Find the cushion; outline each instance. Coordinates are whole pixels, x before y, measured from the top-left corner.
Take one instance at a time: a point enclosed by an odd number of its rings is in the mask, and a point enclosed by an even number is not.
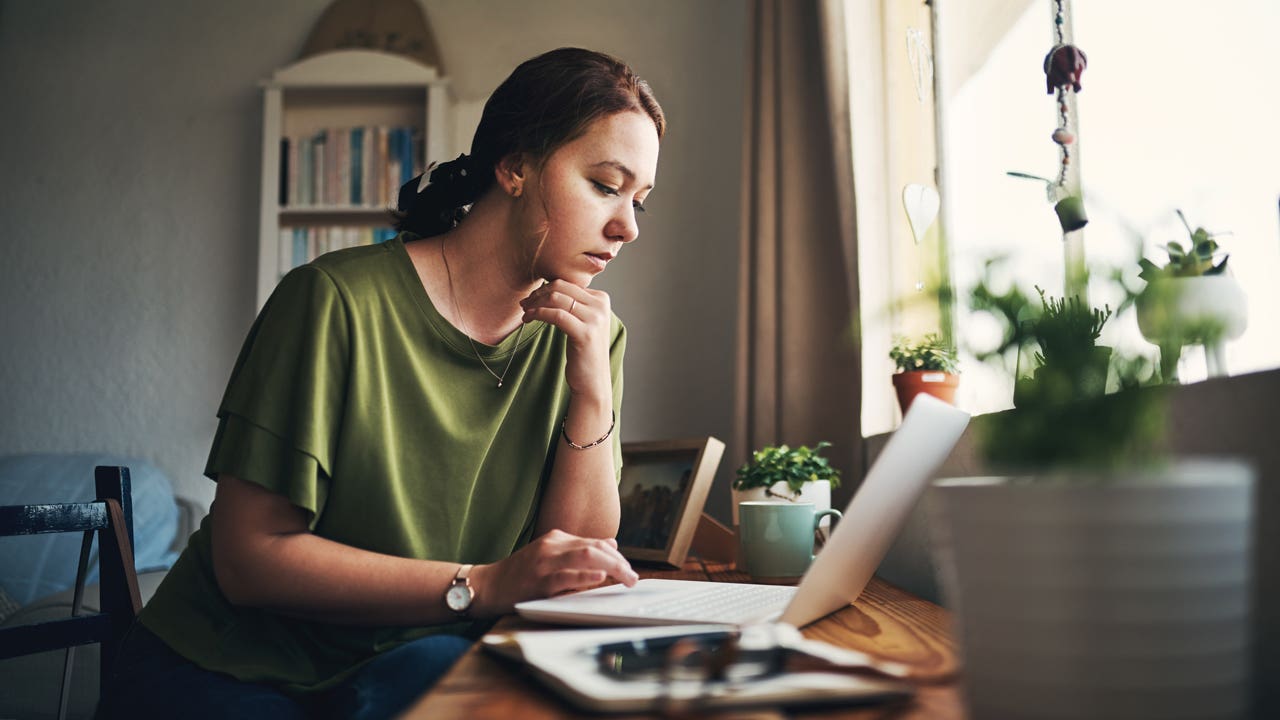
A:
[[[115,455],[82,453],[78,454],[29,454],[0,456],[0,505],[42,504],[91,501],[95,498],[94,467],[98,465],[120,465],[130,468],[133,506],[135,567],[139,573],[171,567],[177,556],[172,546],[178,529],[179,517],[170,479],[155,466],[140,459]],[[20,606],[73,587],[82,537],[77,532],[40,535],[0,538],[0,588],[10,601]],[[95,539],[87,583],[95,583],[97,578],[97,543]]]

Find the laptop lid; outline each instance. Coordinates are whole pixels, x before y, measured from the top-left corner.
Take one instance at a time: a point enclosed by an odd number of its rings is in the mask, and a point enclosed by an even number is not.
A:
[[[930,395],[922,394],[916,396],[900,428],[892,435],[843,513],[843,517],[803,578],[779,621],[802,627],[854,601],[874,574],[933,475],[957,443],[970,419],[968,414]]]
[[[968,423],[970,415],[938,399],[918,394],[900,428],[893,434],[844,512],[843,516],[797,588],[761,587],[761,591],[778,591],[778,604],[772,608],[760,598],[757,619],[778,619],[799,628],[853,602],[868,583],[937,468],[952,450]],[[715,622],[715,614],[708,618],[705,607],[709,595],[721,591],[729,595],[743,584],[668,580],[642,581],[633,588],[615,585],[557,597],[518,603],[515,608],[520,615],[537,621],[598,625],[645,625],[684,622]],[[696,594],[703,608],[682,618],[665,608],[655,615],[653,608],[665,599]]]

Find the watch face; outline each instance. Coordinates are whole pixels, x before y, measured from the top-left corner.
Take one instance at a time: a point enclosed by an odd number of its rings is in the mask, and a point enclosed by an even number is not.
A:
[[[455,612],[463,612],[467,610],[472,602],[473,594],[471,588],[466,585],[458,584],[450,587],[446,594],[446,603],[449,609]]]

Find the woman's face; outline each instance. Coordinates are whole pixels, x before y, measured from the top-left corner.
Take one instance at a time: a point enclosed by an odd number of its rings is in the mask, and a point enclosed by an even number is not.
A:
[[[644,113],[628,111],[601,118],[589,126],[585,134],[555,150],[540,168],[531,168],[528,178],[523,227],[535,229],[527,240],[534,279],[563,279],[584,287],[616,257],[624,244],[638,237],[637,215],[643,211],[642,204],[654,185],[659,144],[655,123]]]

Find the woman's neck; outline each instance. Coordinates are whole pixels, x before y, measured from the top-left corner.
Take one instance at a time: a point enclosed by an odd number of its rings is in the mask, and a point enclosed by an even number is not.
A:
[[[477,341],[493,346],[520,327],[522,313],[519,302],[540,284],[530,277],[526,260],[519,255],[521,244],[510,239],[510,225],[497,213],[477,202],[476,209],[461,225],[448,233],[411,244],[410,256],[430,298],[437,309],[451,324]]]

